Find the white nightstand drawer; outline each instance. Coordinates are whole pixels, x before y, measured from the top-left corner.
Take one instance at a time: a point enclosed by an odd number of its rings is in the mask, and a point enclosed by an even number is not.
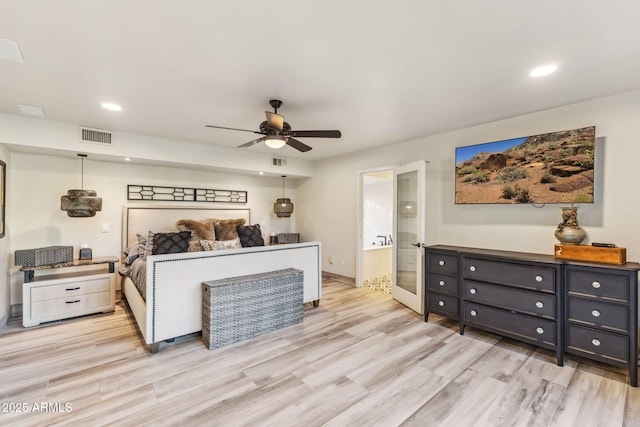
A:
[[[110,287],[110,280],[112,275],[105,275],[104,277],[88,278],[72,282],[68,282],[55,285],[33,286],[31,289],[31,300],[32,302],[77,296],[100,292],[109,291]]]
[[[56,319],[91,313],[95,312],[97,308],[105,307],[105,310],[111,306],[111,295],[108,291],[76,296],[33,302],[31,312],[32,319],[40,321],[45,321],[49,319]]]

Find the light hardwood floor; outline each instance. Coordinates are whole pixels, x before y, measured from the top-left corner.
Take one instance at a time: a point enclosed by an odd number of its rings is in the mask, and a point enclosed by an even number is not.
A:
[[[461,337],[454,322],[436,317],[430,323],[382,293],[359,289],[326,277],[320,307],[305,306],[304,323],[212,351],[205,348],[198,336],[162,346],[160,353],[150,355],[124,302],[119,302],[115,313],[70,320],[25,331],[14,323],[0,339],[0,425],[136,425],[233,426],[250,425],[291,426],[625,426],[640,425],[640,390],[627,385],[626,372],[570,356],[563,367],[557,367],[553,353],[470,328]],[[26,404],[27,413],[15,412],[17,404]]]

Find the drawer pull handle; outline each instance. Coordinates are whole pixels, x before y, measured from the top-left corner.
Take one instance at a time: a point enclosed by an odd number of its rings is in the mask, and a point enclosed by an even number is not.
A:
[[[72,301],[66,301],[66,304],[72,304],[80,302],[80,300],[76,300]]]
[[[470,294],[475,295],[477,292],[478,291],[474,288],[472,288],[469,290]]]
[[[445,302],[441,300],[438,302],[439,307],[440,306],[441,307],[445,306]]]
[[[538,300],[535,304],[537,308],[542,309],[544,306],[543,302],[539,301]]]
[[[439,285],[441,286],[445,286],[445,281],[441,280],[440,282],[439,280]]]
[[[444,260],[441,260],[437,263],[441,266],[444,266],[445,265],[445,261]]]
[[[471,272],[475,272],[476,271],[476,267],[473,265],[472,264],[469,268],[469,269]]]
[[[473,310],[471,311],[470,312],[471,316],[476,316],[477,314],[478,313],[474,310]]]
[[[597,347],[601,345],[600,339],[599,341],[597,338],[593,338],[595,339],[592,339],[592,344]]]
[[[596,281],[592,282],[592,287],[596,289],[599,289],[601,286],[600,282]]]
[[[543,277],[539,275],[536,275],[535,278],[536,282],[541,282],[543,281]]]
[[[594,309],[591,313],[593,317],[598,317],[602,314],[599,311]]]
[[[542,335],[544,333],[544,329],[542,327],[538,327],[537,329],[536,327],[536,332],[540,335]]]
[[[78,290],[81,288],[79,287],[76,287],[72,288],[68,288],[64,289],[67,291],[71,291]]]

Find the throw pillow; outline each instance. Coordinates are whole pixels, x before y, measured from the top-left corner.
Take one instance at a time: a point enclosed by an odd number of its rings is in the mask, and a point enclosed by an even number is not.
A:
[[[219,220],[214,224],[215,232],[215,240],[225,241],[239,238],[236,228],[245,224],[245,220],[241,218],[239,219]]]
[[[240,248],[242,247],[239,238],[235,238],[237,239],[233,239],[225,241],[215,240],[216,241],[210,240],[201,240],[200,242],[203,247],[205,251],[216,250],[222,250]]]
[[[152,255],[153,243],[153,239],[156,232],[148,231],[147,237],[142,236],[139,234],[137,234],[139,244],[144,244],[139,252],[140,253],[139,258],[142,260],[146,260],[147,256]]]
[[[191,232],[187,231],[180,231],[182,232],[159,233],[155,233],[153,240],[152,255],[188,252],[189,242],[191,238]]]
[[[189,243],[189,252],[200,251],[204,250],[199,240],[214,240],[215,236],[213,224],[208,222],[189,219],[180,219],[176,224],[177,229],[181,231],[190,231],[192,237]]]
[[[238,226],[237,231],[242,247],[264,246],[264,242],[259,223],[254,225],[244,226]]]

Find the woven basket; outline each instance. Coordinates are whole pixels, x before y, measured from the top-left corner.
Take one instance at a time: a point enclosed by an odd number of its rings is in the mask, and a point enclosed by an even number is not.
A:
[[[73,261],[73,246],[52,246],[48,247],[38,248],[33,249],[19,250],[15,250],[15,265],[30,267],[65,263]]]
[[[290,268],[266,273],[234,277],[202,283],[202,340],[210,350],[302,322],[303,318],[303,271]]]

